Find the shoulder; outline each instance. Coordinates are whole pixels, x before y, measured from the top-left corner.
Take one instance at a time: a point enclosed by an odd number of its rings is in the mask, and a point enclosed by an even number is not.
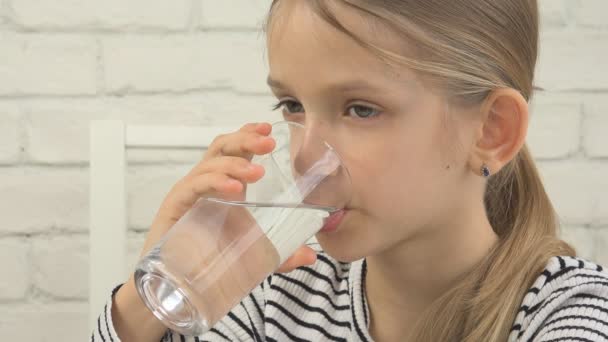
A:
[[[526,294],[515,321],[510,338],[511,341],[535,341],[556,338],[586,341],[608,340],[608,275],[602,266],[582,258],[563,256],[558,256],[550,259],[545,268]]]

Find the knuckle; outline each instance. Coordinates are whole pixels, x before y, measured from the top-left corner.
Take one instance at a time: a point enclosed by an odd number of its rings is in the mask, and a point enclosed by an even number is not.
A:
[[[244,137],[242,142],[241,144],[241,148],[244,150],[249,150],[250,146],[251,147],[257,142],[261,135],[260,135],[256,133],[250,133],[245,137]]]
[[[254,123],[246,123],[248,124],[243,125],[240,130],[243,131],[248,131],[253,129],[258,125]]]
[[[191,184],[191,187],[194,192],[199,195],[203,194],[209,191],[210,188],[215,187],[213,186],[216,182],[214,180],[213,174],[204,174],[206,175],[201,175],[198,179]]]
[[[221,135],[217,135],[212,141],[212,144],[210,145],[217,145],[221,143],[225,140],[226,136],[226,134],[219,134]]]
[[[249,162],[243,158],[239,157],[229,157],[225,160],[227,168],[234,170],[240,170],[247,167],[249,164]]]

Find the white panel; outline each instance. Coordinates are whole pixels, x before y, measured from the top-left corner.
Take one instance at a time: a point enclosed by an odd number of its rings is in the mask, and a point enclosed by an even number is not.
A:
[[[125,281],[126,243],[127,222],[126,217],[125,160],[125,128],[122,121],[95,121],[91,123],[90,138],[90,298],[90,324],[94,324],[97,317],[102,310],[113,286]]]
[[[143,125],[128,125],[126,131],[126,143],[127,147],[153,147],[176,148],[205,148],[209,146],[215,137],[221,134],[226,134],[238,130],[240,127],[232,126],[225,127],[217,126],[208,127],[204,126],[165,126]]]
[[[90,134],[90,324],[94,329],[97,318],[109,296],[112,287],[127,280],[128,274],[126,256],[127,210],[126,205],[126,148],[207,148],[216,136],[239,130],[237,126],[223,127],[148,125],[126,125],[120,120],[92,121]]]

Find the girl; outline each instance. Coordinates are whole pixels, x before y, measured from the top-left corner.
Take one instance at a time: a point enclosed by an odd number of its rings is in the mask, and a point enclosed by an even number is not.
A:
[[[597,265],[576,257],[572,248],[557,238],[558,220],[525,143],[538,45],[538,2],[534,0],[273,0],[267,26],[270,73],[268,81],[286,120],[297,121],[325,137],[338,150],[351,175],[354,193],[337,229],[316,234],[320,245],[303,246],[277,273],[269,277],[207,334],[190,338],[166,330],[143,305],[136,293],[132,278],[113,293],[91,338],[96,341],[290,341],[608,341],[608,275]],[[217,138],[200,164],[174,186],[158,212],[142,252],[147,252],[198,197],[214,192],[238,192],[261,177],[264,170],[248,161],[253,154],[268,154],[274,147],[268,124],[247,124],[240,131]]]

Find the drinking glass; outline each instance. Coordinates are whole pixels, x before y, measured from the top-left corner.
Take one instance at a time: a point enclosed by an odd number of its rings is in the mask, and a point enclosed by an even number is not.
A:
[[[253,157],[252,162],[264,166],[265,174],[259,181],[246,185],[241,193],[200,198],[194,205],[137,264],[135,272],[136,287],[141,298],[154,315],[169,328],[184,335],[201,335],[210,329],[301,246],[332,220],[330,216],[339,212],[350,199],[350,177],[338,154],[326,141],[304,126],[294,122],[283,121],[273,124],[271,135],[277,144],[272,153]]]

